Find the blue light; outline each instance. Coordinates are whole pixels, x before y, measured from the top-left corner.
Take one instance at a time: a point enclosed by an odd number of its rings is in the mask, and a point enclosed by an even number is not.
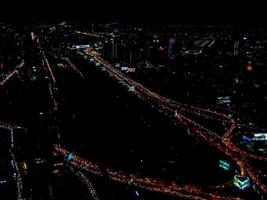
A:
[[[247,142],[251,142],[252,140],[252,138],[248,137],[244,135],[243,134],[242,139]]]
[[[225,170],[229,170],[230,166],[230,164],[228,162],[221,160],[219,162],[219,167],[225,169]]]
[[[68,162],[72,160],[74,157],[72,153],[69,153],[66,157],[66,161]]]

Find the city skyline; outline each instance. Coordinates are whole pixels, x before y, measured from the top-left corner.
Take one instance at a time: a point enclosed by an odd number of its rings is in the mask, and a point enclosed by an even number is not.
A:
[[[87,200],[186,200],[265,200],[267,195],[267,28],[265,24],[266,6],[255,2],[210,1],[182,0],[175,3],[168,0],[163,2],[147,1],[78,1],[69,2],[48,0],[25,2],[11,0],[7,2],[0,15],[0,200],[60,200],[64,199]]]

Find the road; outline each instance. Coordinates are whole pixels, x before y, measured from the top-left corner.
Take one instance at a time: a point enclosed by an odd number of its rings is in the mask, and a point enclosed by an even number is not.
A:
[[[117,182],[128,185],[133,186],[154,192],[162,193],[167,195],[179,197],[179,198],[198,199],[239,199],[238,197],[232,197],[228,196],[226,197],[210,192],[206,192],[200,187],[196,185],[189,185],[183,184],[179,185],[174,182],[166,182],[162,180],[155,179],[147,177],[141,177],[136,174],[128,174],[122,171],[116,171],[110,168],[106,168],[107,173],[110,179]],[[104,174],[101,168],[101,165],[95,162],[92,162],[81,157],[73,154],[73,159],[68,163],[77,168],[94,174],[99,176],[103,176]],[[65,149],[56,145],[54,150],[65,157],[71,153]]]
[[[20,64],[13,69],[15,70],[13,70],[7,74],[5,78],[0,82],[0,88],[5,86],[11,79],[19,75],[20,70],[23,69],[23,68],[25,65],[24,61],[22,60]]]
[[[99,66],[114,79],[121,83],[125,88],[135,88],[131,92],[135,94],[140,99],[146,103],[152,105],[156,108],[163,111],[171,118],[184,125],[188,128],[197,136],[202,138],[213,147],[226,155],[231,160],[235,163],[239,170],[240,175],[247,176],[260,188],[263,193],[267,193],[267,187],[262,179],[267,176],[264,174],[259,174],[257,169],[252,166],[250,159],[253,159],[265,162],[267,161],[266,157],[241,150],[241,149],[230,140],[238,134],[236,130],[238,126],[242,126],[246,123],[239,122],[228,114],[222,113],[217,111],[180,103],[164,97],[152,91],[141,84],[133,80],[105,60],[96,52],[89,48],[86,49],[78,52],[82,55],[93,59],[98,67]],[[183,187],[176,185],[172,187],[167,185],[161,185],[159,181],[154,180],[147,178],[136,177],[135,175],[126,175],[121,172],[109,171],[108,169],[111,179],[127,184],[128,184],[131,179],[135,185],[152,191],[161,192],[180,197],[212,199],[223,199],[224,197],[205,192],[195,186],[191,186],[191,185]],[[89,161],[76,156],[72,163],[75,166],[84,170],[89,171],[98,175],[102,175],[98,165],[94,164]],[[207,120],[211,120],[215,123],[226,124],[227,129],[226,132],[220,132],[212,131],[212,128],[203,125],[200,123]],[[56,150],[66,156],[68,152],[56,146]],[[228,182],[218,187],[223,188],[230,184]]]

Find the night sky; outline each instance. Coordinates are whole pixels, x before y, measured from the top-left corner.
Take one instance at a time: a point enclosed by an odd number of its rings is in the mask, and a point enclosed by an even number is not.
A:
[[[1,11],[0,15],[2,19],[13,20],[54,20],[69,19],[89,21],[112,21],[116,20],[128,22],[140,22],[155,23],[159,22],[168,23],[212,24],[258,24],[263,25],[266,23],[267,15],[267,7],[264,1],[255,0],[253,1],[229,0],[162,0],[158,1],[154,0],[124,0],[126,1],[118,0],[97,0],[93,1],[89,0],[75,0],[71,1],[55,0],[10,0],[5,3],[1,1]]]

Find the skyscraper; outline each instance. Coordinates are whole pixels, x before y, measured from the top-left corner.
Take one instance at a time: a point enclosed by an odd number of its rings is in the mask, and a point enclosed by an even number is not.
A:
[[[113,40],[112,43],[112,57],[117,59],[118,57],[118,43],[117,42]]]
[[[176,38],[173,38],[173,37],[169,39],[168,48],[168,57],[172,59],[174,58],[173,49],[176,42]]]

